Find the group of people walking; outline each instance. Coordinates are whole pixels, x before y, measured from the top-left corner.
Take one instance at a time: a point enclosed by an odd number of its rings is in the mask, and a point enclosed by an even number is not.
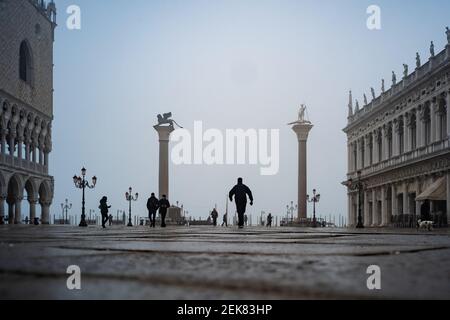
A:
[[[154,228],[156,227],[156,214],[158,209],[161,217],[161,227],[165,228],[166,226],[165,220],[167,213],[168,208],[170,207],[170,203],[167,199],[166,195],[162,195],[162,199],[157,199],[153,192],[147,202],[147,207],[149,214],[150,226]],[[111,226],[112,223],[112,215],[108,215],[110,207],[107,203],[108,198],[105,195],[100,201],[99,207],[102,217],[102,227],[106,229],[106,224],[109,220]]]
[[[247,215],[245,215],[247,204],[247,196],[250,201],[250,205],[253,206],[253,195],[249,187],[243,184],[243,179],[239,177],[237,185],[234,186],[229,193],[229,198],[232,203],[233,197],[236,204],[236,208],[238,215],[238,225],[241,230],[246,222]],[[153,192],[147,202],[147,208],[149,213],[150,227],[156,228],[156,213],[159,211],[161,219],[161,227],[166,227],[165,221],[168,208],[170,208],[170,203],[168,200],[166,195],[163,195],[161,199],[157,199]],[[108,214],[111,207],[107,203],[107,197],[105,196],[100,201],[99,207],[102,217],[102,227],[105,228],[108,221],[112,222],[112,216]],[[216,209],[214,209],[211,215],[214,226],[217,226],[218,213]],[[227,215],[225,213],[222,226],[227,226]]]

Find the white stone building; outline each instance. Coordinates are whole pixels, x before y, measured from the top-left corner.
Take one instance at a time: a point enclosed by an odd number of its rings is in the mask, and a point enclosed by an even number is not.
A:
[[[447,27],[448,43],[443,51],[435,55],[433,42],[430,47],[430,58],[425,64],[421,64],[419,54],[416,55],[416,68],[412,73],[408,73],[408,66],[404,65],[403,79],[398,82],[393,72],[392,87],[385,91],[383,79],[381,95],[376,98],[373,87],[371,102],[364,95],[364,105],[360,107],[358,101],[354,107],[351,91],[349,105],[348,124],[344,131],[347,135],[348,143],[348,169],[346,185],[348,189],[348,220],[350,226],[356,226],[358,221],[358,209],[360,204],[363,225],[367,227],[404,226],[415,226],[418,218],[431,219],[442,226],[450,222],[450,117],[448,113],[450,102],[450,31]]]
[[[53,53],[54,31],[56,24],[56,10],[54,2],[47,3],[42,0],[0,0],[0,166],[0,224],[7,215],[10,223],[20,224],[26,216],[33,221],[37,214],[37,204],[41,206],[41,221],[45,224],[49,223],[49,212],[53,196],[53,177],[49,176],[49,155],[52,149],[51,128],[53,117]],[[29,201],[30,213],[22,213],[22,201]]]

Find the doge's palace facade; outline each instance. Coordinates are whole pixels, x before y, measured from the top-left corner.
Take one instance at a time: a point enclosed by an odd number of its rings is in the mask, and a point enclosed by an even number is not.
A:
[[[50,221],[50,207],[53,196],[53,177],[49,176],[49,155],[52,149],[53,91],[53,53],[54,31],[56,24],[56,9],[53,1],[33,0],[2,0],[0,4],[0,223],[19,224],[27,217],[32,221],[39,215],[39,204],[41,222],[47,225]],[[23,213],[22,206],[23,201],[29,202],[29,212]]]
[[[348,168],[347,179],[343,184],[348,188],[348,220],[350,226],[358,226],[358,209],[361,208],[362,223],[366,227],[385,227],[390,226],[413,227],[418,219],[434,220],[436,224],[445,225],[450,221],[450,117],[448,113],[450,102],[450,32],[447,27],[447,44],[444,50],[435,55],[433,42],[430,47],[430,58],[422,65],[420,56],[416,53],[416,69],[409,73],[407,65],[403,65],[404,70],[402,78],[397,82],[397,76],[393,71],[391,88],[386,91],[384,79],[382,83],[381,96],[375,97],[375,89],[371,89],[371,102],[364,94],[364,102],[361,106],[357,100],[354,105],[351,91],[348,109],[348,124],[344,131],[347,135],[348,143]]]

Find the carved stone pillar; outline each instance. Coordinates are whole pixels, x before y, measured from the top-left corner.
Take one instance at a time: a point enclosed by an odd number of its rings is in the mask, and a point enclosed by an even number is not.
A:
[[[372,152],[373,158],[373,164],[377,164],[379,162],[378,153],[379,155],[378,144],[378,133],[379,132],[375,131],[373,133],[373,154]]]
[[[369,227],[371,226],[370,211],[369,196],[370,192],[369,191],[365,191],[364,194],[364,225],[365,227]]]
[[[382,217],[381,226],[383,227],[388,226],[389,223],[387,205],[387,198],[386,193],[387,195],[387,190],[386,186],[383,186],[381,190],[382,204]]]
[[[441,106],[439,106],[441,102],[439,98],[435,103],[434,107],[435,111],[434,111],[436,119],[435,133],[435,141],[440,141],[443,139],[442,134],[442,126],[441,117],[443,116],[444,112],[443,113],[444,110],[439,107]]]
[[[31,199],[29,200],[30,216],[30,223],[33,224],[36,217],[36,206],[38,202],[37,200]]]
[[[362,151],[361,153],[362,147],[362,143],[361,139],[358,139],[356,144],[357,146],[357,161],[356,168],[357,170],[361,170],[362,168]]]
[[[5,161],[6,151],[6,138],[7,130],[5,129],[1,129],[0,132],[0,142],[1,156],[3,161]]]
[[[397,190],[395,184],[392,184],[391,187],[391,212],[392,216],[396,216],[399,214],[398,209],[398,203]]]
[[[433,97],[430,107],[431,128],[430,133],[430,142],[431,144],[435,142],[436,140],[436,135],[437,117],[437,113],[436,115],[437,107],[436,109],[437,99]]]
[[[5,223],[5,211],[6,195],[2,194],[0,196],[0,225],[4,225]]]
[[[390,124],[387,124],[383,126],[383,135],[382,139],[383,139],[382,145],[383,149],[383,159],[381,160],[388,160],[389,158],[389,144],[388,140],[389,132],[389,128]]]
[[[9,141],[9,149],[10,147],[9,153],[11,161],[11,165],[14,166],[14,161],[15,143],[16,134],[15,130],[10,130]]]
[[[15,216],[14,223],[17,224],[21,224],[22,222],[21,204],[23,199],[23,197],[18,197],[16,198],[15,207]]]
[[[348,159],[347,161],[348,167],[347,171],[348,173],[352,172],[352,147],[350,143],[348,143],[347,148],[348,155]]]
[[[14,205],[15,205],[13,200],[12,199],[8,199],[7,201],[8,205],[8,222],[10,225],[14,224],[14,213],[15,215],[14,209]]]
[[[411,143],[412,145],[411,136],[411,130],[412,126],[411,119],[412,114],[407,113],[404,118],[404,152],[406,153],[412,150],[412,148]]]
[[[447,137],[450,138],[450,92],[449,90],[446,94],[446,109],[447,115],[446,119],[447,133]],[[450,47],[450,45],[447,50],[448,52]]]
[[[417,144],[418,148],[421,148],[425,146],[425,119],[426,121],[425,112],[425,108],[426,107],[423,106],[419,107],[417,122]]]
[[[410,214],[409,204],[409,200],[408,183],[406,182],[404,182],[403,187],[403,214],[405,215]]]
[[[51,202],[45,201],[43,201],[39,204],[41,204],[41,208],[42,216],[41,218],[42,224],[46,225],[50,224],[50,210]]]
[[[392,156],[395,157],[399,155],[400,153],[400,141],[399,143],[400,135],[400,128],[401,130],[400,118],[399,118],[395,120],[393,124],[392,137],[393,144],[392,151]]]
[[[378,214],[379,216],[378,210],[378,206],[377,193],[376,189],[373,189],[372,192],[372,213],[371,226],[376,226],[378,222]]]

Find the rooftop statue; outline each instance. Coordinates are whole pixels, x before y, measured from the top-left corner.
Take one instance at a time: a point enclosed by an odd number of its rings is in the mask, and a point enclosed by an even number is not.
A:
[[[396,85],[397,81],[396,75],[394,71],[392,71],[392,84],[395,85]]]
[[[404,77],[405,79],[408,75],[408,68],[409,68],[407,64],[403,64],[404,70]]]
[[[381,88],[383,94],[385,91],[385,81],[386,80],[382,79],[382,87]]]
[[[173,127],[175,123],[179,128],[183,128],[174,120],[170,118],[172,118],[172,114],[170,111],[169,113],[165,113],[162,115],[160,114],[157,116],[158,122],[157,126],[162,126],[166,124]]]
[[[416,68],[420,68],[421,66],[421,58],[419,53],[417,51],[416,56]]]
[[[431,57],[434,57],[435,55],[435,50],[433,41],[431,41],[430,48],[430,53]]]
[[[373,87],[371,87],[371,92],[373,101],[376,97],[375,92],[375,91]]]
[[[368,105],[368,100],[366,95],[364,92],[364,105]]]
[[[446,33],[447,37],[448,45],[450,45],[450,31],[449,27],[446,27]]]

